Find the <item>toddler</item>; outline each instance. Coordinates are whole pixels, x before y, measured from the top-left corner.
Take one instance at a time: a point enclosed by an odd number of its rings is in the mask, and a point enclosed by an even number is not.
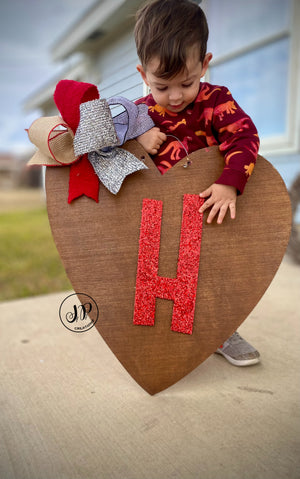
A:
[[[237,195],[242,194],[247,181],[252,173],[255,164],[259,146],[259,140],[256,128],[250,118],[238,105],[227,88],[200,81],[207,71],[212,54],[207,52],[208,26],[203,10],[195,3],[189,0],[156,0],[149,2],[138,11],[136,19],[135,38],[138,55],[141,63],[136,67],[152,93],[138,100],[136,104],[145,103],[148,107],[148,111],[156,126],[136,139],[150,155],[162,174],[188,154],[201,148],[217,145],[224,156],[225,165],[221,175],[199,195],[206,199],[199,211],[202,213],[209,208],[207,222],[211,223],[214,219],[221,224],[227,212],[233,220],[236,214],[236,203]],[[260,353],[236,332],[215,351],[222,355],[231,363],[237,366],[247,366],[259,362]]]

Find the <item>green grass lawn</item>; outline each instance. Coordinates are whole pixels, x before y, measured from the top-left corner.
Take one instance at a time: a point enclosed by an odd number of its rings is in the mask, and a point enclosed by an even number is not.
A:
[[[0,216],[0,301],[67,290],[72,289],[61,262],[53,240],[48,220],[46,208],[40,208],[26,211],[17,211],[1,213]]]

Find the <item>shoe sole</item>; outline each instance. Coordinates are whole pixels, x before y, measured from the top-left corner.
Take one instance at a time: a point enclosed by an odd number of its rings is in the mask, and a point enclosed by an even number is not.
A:
[[[233,365],[236,366],[240,367],[249,366],[256,364],[260,362],[260,358],[259,357],[251,359],[245,360],[238,360],[234,359],[225,353],[220,351],[216,351],[215,354],[218,354],[222,356],[229,362]]]

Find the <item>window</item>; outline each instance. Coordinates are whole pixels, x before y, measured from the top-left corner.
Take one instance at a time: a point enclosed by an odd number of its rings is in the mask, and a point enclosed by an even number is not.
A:
[[[299,73],[297,69],[297,54],[299,57],[299,33],[296,26],[300,13],[300,6],[298,0],[250,0],[229,0],[225,2],[221,0],[204,0],[201,5],[207,15],[210,31],[208,50],[212,52],[214,57],[211,63],[207,78],[210,83],[224,85],[228,87],[239,104],[252,118],[257,127],[261,140],[261,151],[269,153],[295,152],[299,147],[299,132],[296,126],[299,122],[297,103],[299,103]]]

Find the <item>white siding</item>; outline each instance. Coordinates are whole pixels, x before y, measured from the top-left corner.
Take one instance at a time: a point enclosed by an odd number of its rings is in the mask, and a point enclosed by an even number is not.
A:
[[[100,74],[99,91],[102,98],[108,98],[119,95],[133,101],[143,96],[143,83],[139,73],[136,71],[136,66],[139,62],[136,52],[133,32],[129,31],[108,45],[106,49],[100,55],[96,62],[95,67]]]

